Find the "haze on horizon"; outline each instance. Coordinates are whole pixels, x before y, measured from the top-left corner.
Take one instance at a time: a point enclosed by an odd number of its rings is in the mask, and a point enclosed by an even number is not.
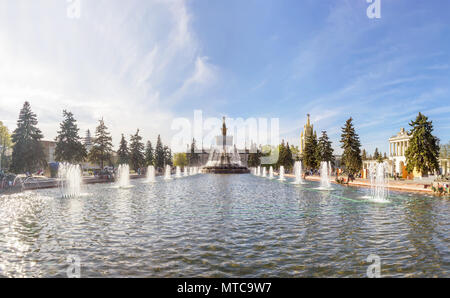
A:
[[[448,14],[450,3],[437,1],[382,0],[382,19],[369,19],[366,14],[368,3],[364,0],[320,1],[309,0],[274,1],[240,0],[184,1],[131,1],[107,0],[92,1],[36,0],[0,0],[0,118],[12,132],[15,128],[18,115],[24,101],[30,101],[46,139],[55,139],[64,108],[73,112],[83,135],[86,129],[93,131],[102,116],[113,135],[114,146],[118,145],[121,132],[128,136],[139,128],[145,140],[154,141],[159,133],[166,144],[177,131],[170,130],[170,123],[177,117],[193,118],[194,110],[202,110],[205,117],[280,118],[280,136],[296,146],[308,112],[317,132],[327,130],[338,153],[340,131],[346,119],[352,116],[364,148],[371,154],[377,146],[381,152],[388,152],[388,139],[402,128],[409,129],[408,123],[421,111],[433,121],[436,136],[445,144],[450,140],[450,21]],[[79,17],[68,14],[68,9],[75,2],[81,4]]]

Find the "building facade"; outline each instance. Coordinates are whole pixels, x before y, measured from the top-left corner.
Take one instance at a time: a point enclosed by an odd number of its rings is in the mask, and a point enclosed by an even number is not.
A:
[[[299,154],[301,157],[304,151],[307,138],[313,134],[317,134],[316,133],[312,124],[311,123],[310,118],[310,114],[307,114],[307,122],[304,126],[303,130],[302,130],[300,138]]]
[[[389,159],[391,163],[391,174],[394,175],[405,176],[406,160],[405,154],[408,147],[409,147],[409,143],[411,136],[406,132],[404,128],[401,128],[400,132],[393,136],[389,140]]]

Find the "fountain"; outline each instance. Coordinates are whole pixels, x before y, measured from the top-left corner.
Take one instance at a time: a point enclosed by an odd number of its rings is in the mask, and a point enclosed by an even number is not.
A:
[[[303,184],[305,183],[302,177],[302,162],[300,161],[296,161],[294,165],[294,172],[296,179],[293,183],[294,184]]]
[[[261,176],[261,168],[259,165],[256,169],[256,176]]]
[[[269,179],[274,179],[274,175],[273,168],[274,167],[270,166],[269,173]]]
[[[216,149],[212,148],[206,165],[203,169],[203,172],[207,173],[222,174],[238,174],[249,173],[249,169],[242,165],[239,154],[235,145],[232,147],[227,144],[227,140],[230,140],[231,138],[227,136],[227,130],[225,122],[225,117],[223,117],[222,136],[219,136],[215,139],[217,140]]]
[[[177,166],[176,169],[176,173],[175,177],[177,178],[181,178],[182,177],[181,174],[181,170],[180,166]]]
[[[189,175],[188,167],[184,167],[184,177],[190,176]]]
[[[321,162],[320,181],[320,187],[317,189],[322,190],[332,190],[331,183],[329,179],[330,172],[329,171],[331,170],[331,166],[330,162]]]
[[[265,178],[267,176],[267,172],[266,167],[263,167],[262,176],[263,177]]]
[[[147,178],[146,182],[154,182],[156,181],[155,176],[155,170],[154,166],[148,166],[147,171]]]
[[[285,177],[285,171],[284,166],[280,166],[279,173],[279,179],[280,181],[284,181],[286,180]]]
[[[117,174],[116,185],[117,187],[122,188],[130,187],[129,169],[129,165],[127,164],[120,164],[117,170]]]
[[[163,179],[167,180],[171,180],[172,179],[171,174],[171,167],[170,165],[166,165],[165,174],[165,178]]]
[[[389,202],[387,199],[389,195],[387,185],[387,175],[388,177],[387,169],[387,165],[384,163],[377,163],[376,165],[372,165],[369,169],[369,173],[371,186],[371,194],[370,199],[377,202]]]
[[[82,180],[81,169],[79,165],[74,165],[67,163],[60,163],[58,171],[58,177],[60,180],[60,189],[64,198],[73,197],[79,196],[81,192],[81,186]]]

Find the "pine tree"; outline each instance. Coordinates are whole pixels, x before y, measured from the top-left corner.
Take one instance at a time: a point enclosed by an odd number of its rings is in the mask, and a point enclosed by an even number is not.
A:
[[[439,170],[439,139],[432,134],[433,130],[432,121],[428,121],[429,118],[419,113],[415,121],[411,121],[410,125],[412,128],[409,134],[411,137],[408,147],[405,154],[407,166],[406,167],[408,173],[412,173],[414,169],[418,170],[422,175],[426,175],[430,172],[437,171]]]
[[[342,143],[341,148],[344,149],[341,162],[344,166],[344,172],[352,179],[356,173],[360,171],[362,167],[362,162],[359,136],[356,133],[352,123],[353,118],[349,118],[346,122],[345,126],[342,128],[341,143]]]
[[[128,144],[124,136],[124,134],[122,134],[120,143],[119,148],[118,152],[117,150],[118,160],[118,164],[128,164],[130,160],[130,152],[128,148]]]
[[[192,166],[198,166],[200,158],[199,154],[195,151],[197,150],[196,143],[195,139],[194,138],[191,144],[189,156],[188,155],[189,161],[189,165]]]
[[[362,159],[363,161],[368,159],[366,150],[364,148],[362,151]]]
[[[380,156],[380,154],[378,150],[378,148],[376,148],[374,154],[373,158],[375,159],[373,160],[379,160]]]
[[[308,135],[305,141],[305,146],[303,154],[303,163],[307,169],[311,170],[318,169],[320,165],[320,159],[318,145],[317,136],[314,132],[314,134]]]
[[[131,135],[130,144],[130,162],[132,169],[136,172],[138,172],[138,169],[144,166],[145,162],[144,149],[144,145],[142,141],[142,137],[139,134],[139,128],[136,133],[137,134]]]
[[[95,138],[93,142],[93,146],[88,156],[89,160],[93,163],[98,163],[103,170],[104,166],[104,163],[111,160],[113,150],[112,149],[112,138],[109,134],[108,129],[104,123],[103,119],[99,120],[99,124],[96,129]]]
[[[291,149],[289,145],[289,143],[287,143],[285,150],[284,162],[284,166],[287,171],[291,171],[293,169],[294,161]]]
[[[334,154],[333,156],[334,151],[332,147],[332,142],[330,141],[326,131],[322,131],[322,135],[319,139],[317,149],[318,147],[318,155],[321,161],[326,162],[330,162],[334,167],[335,161]]]
[[[172,166],[173,164],[172,158],[172,154],[171,150],[168,146],[164,146],[164,163],[165,165],[169,165]]]
[[[146,145],[145,156],[145,162],[147,166],[149,166],[154,165],[154,151],[152,145],[152,144],[149,140]]]
[[[278,147],[279,152],[277,164],[276,162],[276,168],[278,169],[281,167],[279,166],[284,166],[285,162],[286,154],[286,148],[284,140],[283,139],[281,143]]]
[[[63,112],[64,121],[60,125],[60,129],[56,138],[55,160],[62,162],[68,162],[74,164],[84,161],[87,156],[87,152],[85,147],[82,142],[82,139],[79,135],[79,129],[74,118],[72,113],[65,110]]]
[[[387,159],[387,155],[385,151],[383,158],[385,161]]]
[[[165,154],[162,142],[161,141],[160,135],[158,135],[156,147],[155,152],[155,167],[159,169],[163,169],[165,165]]]
[[[46,160],[43,148],[40,142],[43,137],[41,131],[37,126],[38,122],[36,116],[31,110],[30,102],[25,102],[20,112],[19,118],[17,122],[17,127],[12,134],[13,150],[12,156],[11,171],[15,173],[32,172],[38,168],[46,165]]]

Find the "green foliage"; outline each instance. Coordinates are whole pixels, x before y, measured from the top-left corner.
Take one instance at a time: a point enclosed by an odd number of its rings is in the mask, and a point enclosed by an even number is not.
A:
[[[362,152],[362,159],[363,161],[368,159],[367,153],[365,149],[363,149]]]
[[[187,166],[188,165],[187,154],[185,153],[175,153],[173,159],[174,166],[180,166],[182,168]]]
[[[279,158],[275,168],[279,169],[281,167],[279,166],[284,166],[285,170],[289,171],[292,170],[294,162],[293,155],[288,143],[285,146],[284,139],[281,144],[279,146]]]
[[[155,167],[159,169],[163,169],[165,165],[165,153],[163,145],[161,140],[160,135],[158,135],[156,147],[155,152]]]
[[[171,166],[173,165],[172,154],[171,150],[168,146],[164,146],[164,164],[167,165],[171,165]]]
[[[43,148],[40,142],[43,137],[41,131],[37,126],[38,122],[35,114],[31,111],[31,107],[29,103],[25,102],[20,112],[19,118],[17,122],[17,127],[12,134],[13,150],[12,156],[11,171],[15,173],[32,172],[40,167],[46,166],[46,160]]]
[[[119,148],[117,152],[118,158],[118,164],[128,164],[130,160],[130,152],[128,148],[128,144],[123,134],[122,134],[120,143]]]
[[[108,129],[104,123],[103,119],[99,120],[99,124],[96,129],[95,138],[93,142],[93,146],[88,156],[89,160],[93,163],[98,163],[103,170],[104,166],[104,163],[111,160],[113,150],[112,149],[112,138],[109,134]]]
[[[191,144],[190,151],[191,152],[187,155],[188,161],[190,166],[198,166],[200,161],[200,155],[195,151],[197,150],[196,143],[195,139],[194,138]]]
[[[341,148],[344,149],[342,157],[342,163],[344,166],[344,172],[350,176],[354,176],[358,172],[361,170],[362,166],[361,149],[360,150],[361,145],[360,142],[359,137],[356,133],[352,122],[352,118],[349,118],[346,122],[345,126],[342,128],[341,141]]]
[[[137,132],[133,135],[131,135],[130,144],[130,164],[132,169],[136,172],[137,172],[139,168],[143,167],[145,164],[144,145],[142,141],[142,137],[139,134],[139,129],[137,129]]]
[[[146,166],[154,165],[155,158],[154,157],[154,150],[151,142],[149,140],[146,145],[145,156],[145,162]]]
[[[379,160],[380,158],[380,154],[378,150],[378,148],[376,148],[374,153],[373,158],[375,160]]]
[[[326,131],[322,131],[322,135],[319,139],[317,148],[318,150],[317,155],[319,158],[319,162],[323,161],[326,162],[330,162],[333,167],[335,165],[335,161],[334,154],[333,156],[334,151],[332,147],[332,143],[329,139]]]
[[[257,152],[253,152],[253,149],[251,153],[249,153],[249,154],[247,163],[248,167],[257,167],[261,165],[261,159],[262,153],[258,150],[255,151]]]
[[[432,121],[428,121],[427,117],[419,113],[415,121],[411,121],[410,125],[412,128],[409,134],[411,137],[408,148],[405,153],[408,173],[412,173],[414,169],[420,172],[424,175],[439,169],[439,163],[438,159],[439,155],[439,139],[432,134],[433,130]]]
[[[72,113],[65,110],[63,112],[64,121],[60,125],[60,129],[56,138],[55,160],[62,162],[68,162],[74,164],[81,162],[87,157],[86,149],[81,140],[82,140],[78,133],[79,133],[79,129],[74,118]]]
[[[303,163],[306,169],[311,170],[318,169],[320,165],[320,160],[321,158],[319,154],[317,135],[314,133],[315,134],[308,135],[305,141],[305,147],[303,153]]]
[[[3,168],[8,168],[9,159],[6,155],[7,150],[11,148],[12,147],[12,143],[10,134],[8,129],[0,120],[0,169]]]
[[[450,140],[449,143],[445,145],[441,145],[440,150],[440,157],[444,159],[446,159],[450,158]]]

